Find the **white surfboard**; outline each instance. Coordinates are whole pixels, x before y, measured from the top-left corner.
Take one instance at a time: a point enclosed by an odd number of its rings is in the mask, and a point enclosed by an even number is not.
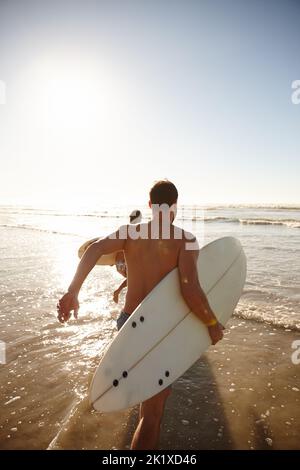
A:
[[[109,347],[95,373],[90,390],[90,402],[96,410],[104,412],[117,411],[137,404],[153,396],[171,384],[191,366],[211,344],[207,328],[194,313],[190,311],[181,294],[179,282],[178,270],[176,267],[154,288],[132,314]],[[225,326],[240,298],[246,278],[246,258],[240,242],[232,237],[224,237],[209,244],[200,250],[198,261],[198,273],[201,286],[206,294],[210,305],[221,324]]]
[[[102,255],[97,261],[96,265],[107,265],[112,266],[115,264],[117,251],[106,255]],[[99,239],[99,237],[87,241],[79,248],[78,253],[78,257],[80,258],[82,257],[84,253],[90,245]]]

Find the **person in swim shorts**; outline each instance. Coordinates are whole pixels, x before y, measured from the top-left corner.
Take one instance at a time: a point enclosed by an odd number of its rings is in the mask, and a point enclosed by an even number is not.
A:
[[[174,225],[177,209],[178,191],[174,184],[167,180],[162,180],[155,183],[150,190],[150,197],[149,206],[152,211],[152,219],[138,226],[136,233],[145,235],[131,237],[130,225],[121,226],[113,233],[104,238],[99,239],[90,245],[81,259],[74,277],[67,291],[57,304],[58,320],[62,323],[67,322],[71,317],[73,311],[77,319],[79,306],[78,296],[82,285],[89,273],[95,266],[100,256],[119,251],[124,251],[126,259],[127,282],[128,286],[123,313],[120,317],[119,324],[130,315],[161,280],[169,273],[177,267],[179,284],[182,296],[193,314],[206,326],[213,345],[223,338],[223,328],[212,311],[206,296],[201,287],[198,277],[197,262],[199,250],[195,236],[179,227]],[[160,431],[166,401],[171,392],[170,387],[166,387],[158,393],[140,404],[140,412],[137,426],[132,439],[131,450],[150,450],[158,448]],[[128,354],[126,349],[119,354]],[[164,229],[168,225],[168,234]]]

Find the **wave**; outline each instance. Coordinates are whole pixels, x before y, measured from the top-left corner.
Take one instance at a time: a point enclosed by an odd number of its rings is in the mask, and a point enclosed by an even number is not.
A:
[[[285,226],[291,228],[300,228],[300,219],[277,219],[263,218],[257,219],[259,218],[253,218],[245,219],[233,217],[216,216],[214,217],[206,217],[202,218],[192,217],[191,220],[194,221],[199,221],[204,220],[204,222],[215,222],[236,223],[248,225],[274,225]],[[185,220],[184,218],[180,220]]]
[[[25,215],[43,216],[64,217],[84,217],[107,218],[128,218],[128,215],[122,214],[110,214],[105,211],[101,213],[95,212],[94,214],[93,212],[89,213],[72,213],[62,212],[42,211],[31,210],[27,212],[27,211],[22,210],[24,211],[13,211],[5,212],[4,215]]]
[[[227,204],[221,205],[206,205],[196,204],[194,205],[185,205],[183,209],[192,209],[197,207],[206,211],[229,210],[235,209],[240,210],[244,210],[248,209],[253,210],[278,211],[300,211],[300,205],[295,204],[293,205],[259,204],[258,205],[254,204],[253,205],[249,204],[233,204],[225,205]]]
[[[240,223],[244,224],[253,225],[277,225],[286,226],[292,228],[300,228],[300,220],[294,219],[240,219]]]
[[[46,229],[33,226],[31,226],[23,224],[0,224],[0,227],[8,228],[21,229],[22,229],[41,232],[45,233],[63,235],[74,236],[78,236],[78,234],[76,233],[59,231],[57,230]]]
[[[214,217],[185,217],[187,218],[178,217],[177,220],[182,221],[202,222],[209,223],[217,222],[228,223],[240,224],[245,225],[255,225],[278,226],[283,226],[288,228],[299,229],[300,227],[300,220],[294,219],[254,219],[256,218],[243,219],[231,217],[216,216]],[[54,234],[78,236],[78,233],[72,232],[66,232],[53,229],[46,229],[44,228],[26,224],[0,224],[0,227],[23,229],[36,231],[49,233]],[[123,216],[114,216],[100,216],[113,219],[117,219]],[[149,219],[149,217],[144,217],[145,221]],[[95,217],[91,215],[87,215],[85,216]]]
[[[191,220],[194,221],[198,221],[203,220],[206,222],[214,222],[218,221],[231,222],[236,222],[240,219],[230,217],[220,216],[215,216],[211,217],[191,217]],[[185,220],[183,217],[181,220]]]
[[[0,213],[19,214],[45,215],[56,216],[94,217],[127,217],[132,210],[132,206],[112,206],[105,209],[87,211],[84,209],[77,211],[65,209],[60,210],[56,208],[51,209],[49,208],[35,208],[31,206],[5,205],[0,205]],[[266,204],[221,204],[217,205],[193,204],[188,205],[183,205],[180,209],[186,211],[197,209],[205,211],[229,210],[233,209],[244,210],[248,209],[253,210],[257,209],[261,210],[280,211],[300,211],[300,205]],[[136,207],[142,211],[148,211],[147,207],[140,206]]]
[[[234,312],[234,316],[248,320],[266,324],[287,330],[300,331],[300,317],[299,304],[297,300],[285,296],[279,293],[275,293],[262,289],[249,287],[251,288],[245,288],[242,296]]]
[[[265,204],[233,204],[234,205],[230,205],[208,206],[204,206],[205,210],[212,210],[233,209],[251,209],[251,210],[255,209],[272,210],[272,211],[277,210],[296,211],[300,211],[300,205],[293,204],[289,205]]]
[[[247,310],[249,309],[241,310],[240,309],[234,312],[234,316],[246,320],[254,321],[258,323],[263,323],[286,330],[299,331],[300,333],[300,320],[292,320],[286,317],[270,317],[272,316],[266,318],[262,316],[261,312],[257,311]]]

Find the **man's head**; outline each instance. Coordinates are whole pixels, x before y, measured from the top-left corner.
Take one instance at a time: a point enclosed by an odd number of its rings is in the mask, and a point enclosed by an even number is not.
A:
[[[168,206],[171,210],[173,214],[172,220],[176,215],[178,192],[176,186],[171,182],[167,180],[160,180],[155,183],[150,190],[149,197],[150,197],[149,206],[156,209],[160,206],[164,207]]]
[[[142,215],[140,210],[135,210],[130,214],[129,219],[131,224],[137,224],[141,221]]]
[[[150,190],[149,197],[150,195],[150,203],[159,205],[166,204],[170,207],[177,202],[178,196],[178,192],[176,186],[171,182],[167,180],[160,180],[155,183]]]

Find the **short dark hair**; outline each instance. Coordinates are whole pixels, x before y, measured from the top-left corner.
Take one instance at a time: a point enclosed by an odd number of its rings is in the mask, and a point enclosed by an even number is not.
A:
[[[161,180],[156,182],[155,182],[151,189],[149,194],[151,203],[160,205],[163,204],[167,204],[169,207],[176,203],[178,198],[178,192],[176,186],[171,182],[167,180]]]

